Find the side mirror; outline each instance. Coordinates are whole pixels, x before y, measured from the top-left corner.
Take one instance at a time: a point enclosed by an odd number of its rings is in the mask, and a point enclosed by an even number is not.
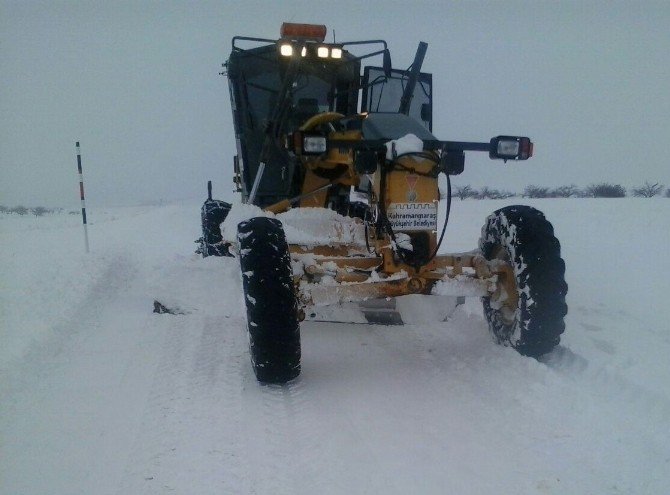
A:
[[[391,60],[390,53],[388,49],[386,49],[383,53],[383,69],[384,73],[387,78],[391,78],[391,74],[392,66]]]
[[[499,136],[491,139],[490,146],[489,155],[491,159],[516,160],[526,160],[532,156],[533,152],[533,144],[528,137],[504,136]]]
[[[431,107],[429,103],[425,103],[421,105],[420,116],[421,116],[421,120],[425,122],[432,122]]]

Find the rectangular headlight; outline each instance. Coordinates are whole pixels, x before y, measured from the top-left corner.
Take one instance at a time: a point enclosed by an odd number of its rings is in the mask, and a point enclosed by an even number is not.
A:
[[[325,46],[319,46],[317,49],[317,56],[320,58],[328,58],[329,54],[329,48]]]
[[[533,150],[533,144],[529,137],[513,136],[499,136],[490,140],[489,156],[493,159],[501,159],[505,161],[510,160],[526,160],[532,156]]]
[[[503,140],[499,140],[497,148],[497,152],[499,155],[516,157],[519,153],[519,141]]]
[[[341,59],[342,57],[342,49],[340,48],[332,48],[331,51],[331,57],[334,59]]]
[[[327,148],[326,136],[304,136],[303,141],[303,152],[307,154],[320,154],[325,152]]]
[[[293,48],[291,44],[285,43],[280,45],[280,54],[283,56],[292,56],[293,52]]]

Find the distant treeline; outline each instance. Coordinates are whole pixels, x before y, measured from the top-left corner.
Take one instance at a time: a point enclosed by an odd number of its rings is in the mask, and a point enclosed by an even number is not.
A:
[[[40,206],[34,207],[26,207],[21,205],[13,207],[8,207],[0,204],[0,214],[5,213],[9,214],[24,215],[31,214],[37,216],[42,216],[48,214],[56,214],[63,213],[65,210],[62,208],[49,208]],[[80,212],[71,210],[67,213],[74,215]]]
[[[468,185],[456,187],[454,195],[461,199],[503,199],[515,197],[540,198],[620,198],[628,196],[626,188],[618,184],[600,183],[580,188],[575,185],[560,186],[555,188],[532,185],[527,186],[521,194],[487,187],[476,189]],[[648,198],[660,195],[663,191],[664,185],[657,183],[644,182],[646,183],[631,190],[632,196]],[[665,192],[665,197],[670,198],[670,187]]]
[[[516,197],[535,198],[620,198],[628,196],[626,188],[618,184],[600,183],[580,188],[575,185],[562,186],[553,188],[533,185],[527,186],[522,193],[516,193],[505,190],[501,190],[485,186],[477,190],[469,185],[454,187],[454,196],[462,199],[504,199]],[[64,208],[30,207],[20,206],[10,207],[0,205],[0,214],[32,215],[41,216],[48,214],[57,214],[65,212]],[[631,190],[632,196],[637,197],[650,198],[662,194],[664,186],[658,183],[644,182],[646,183]],[[70,215],[79,215],[80,211],[70,210],[66,212]],[[664,196],[670,199],[670,188],[665,190]]]

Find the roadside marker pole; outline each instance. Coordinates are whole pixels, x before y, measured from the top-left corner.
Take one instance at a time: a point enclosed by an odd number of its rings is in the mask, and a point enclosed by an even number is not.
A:
[[[84,229],[85,239],[85,245],[86,253],[89,253],[89,241],[87,229],[87,223],[85,201],[82,167],[81,160],[80,143],[76,142],[77,161],[79,178],[81,204],[83,225]]]

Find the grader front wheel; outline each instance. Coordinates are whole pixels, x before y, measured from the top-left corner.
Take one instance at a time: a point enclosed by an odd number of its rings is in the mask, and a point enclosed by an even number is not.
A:
[[[500,344],[513,347],[521,354],[533,357],[538,357],[552,350],[559,342],[565,327],[564,320],[567,310],[565,299],[567,288],[564,278],[565,264],[560,255],[560,245],[554,234],[552,226],[540,211],[528,206],[510,206],[496,211],[488,217],[483,228],[479,246],[487,260],[498,260],[501,267],[497,292],[488,297],[482,298],[485,316],[494,339]]]
[[[259,382],[264,383],[282,384],[297,377],[300,372],[301,351],[297,301],[294,291],[290,256],[284,232],[281,223],[274,218],[256,217],[238,224],[238,240],[240,251],[240,261],[247,314],[250,352],[253,369]]]

